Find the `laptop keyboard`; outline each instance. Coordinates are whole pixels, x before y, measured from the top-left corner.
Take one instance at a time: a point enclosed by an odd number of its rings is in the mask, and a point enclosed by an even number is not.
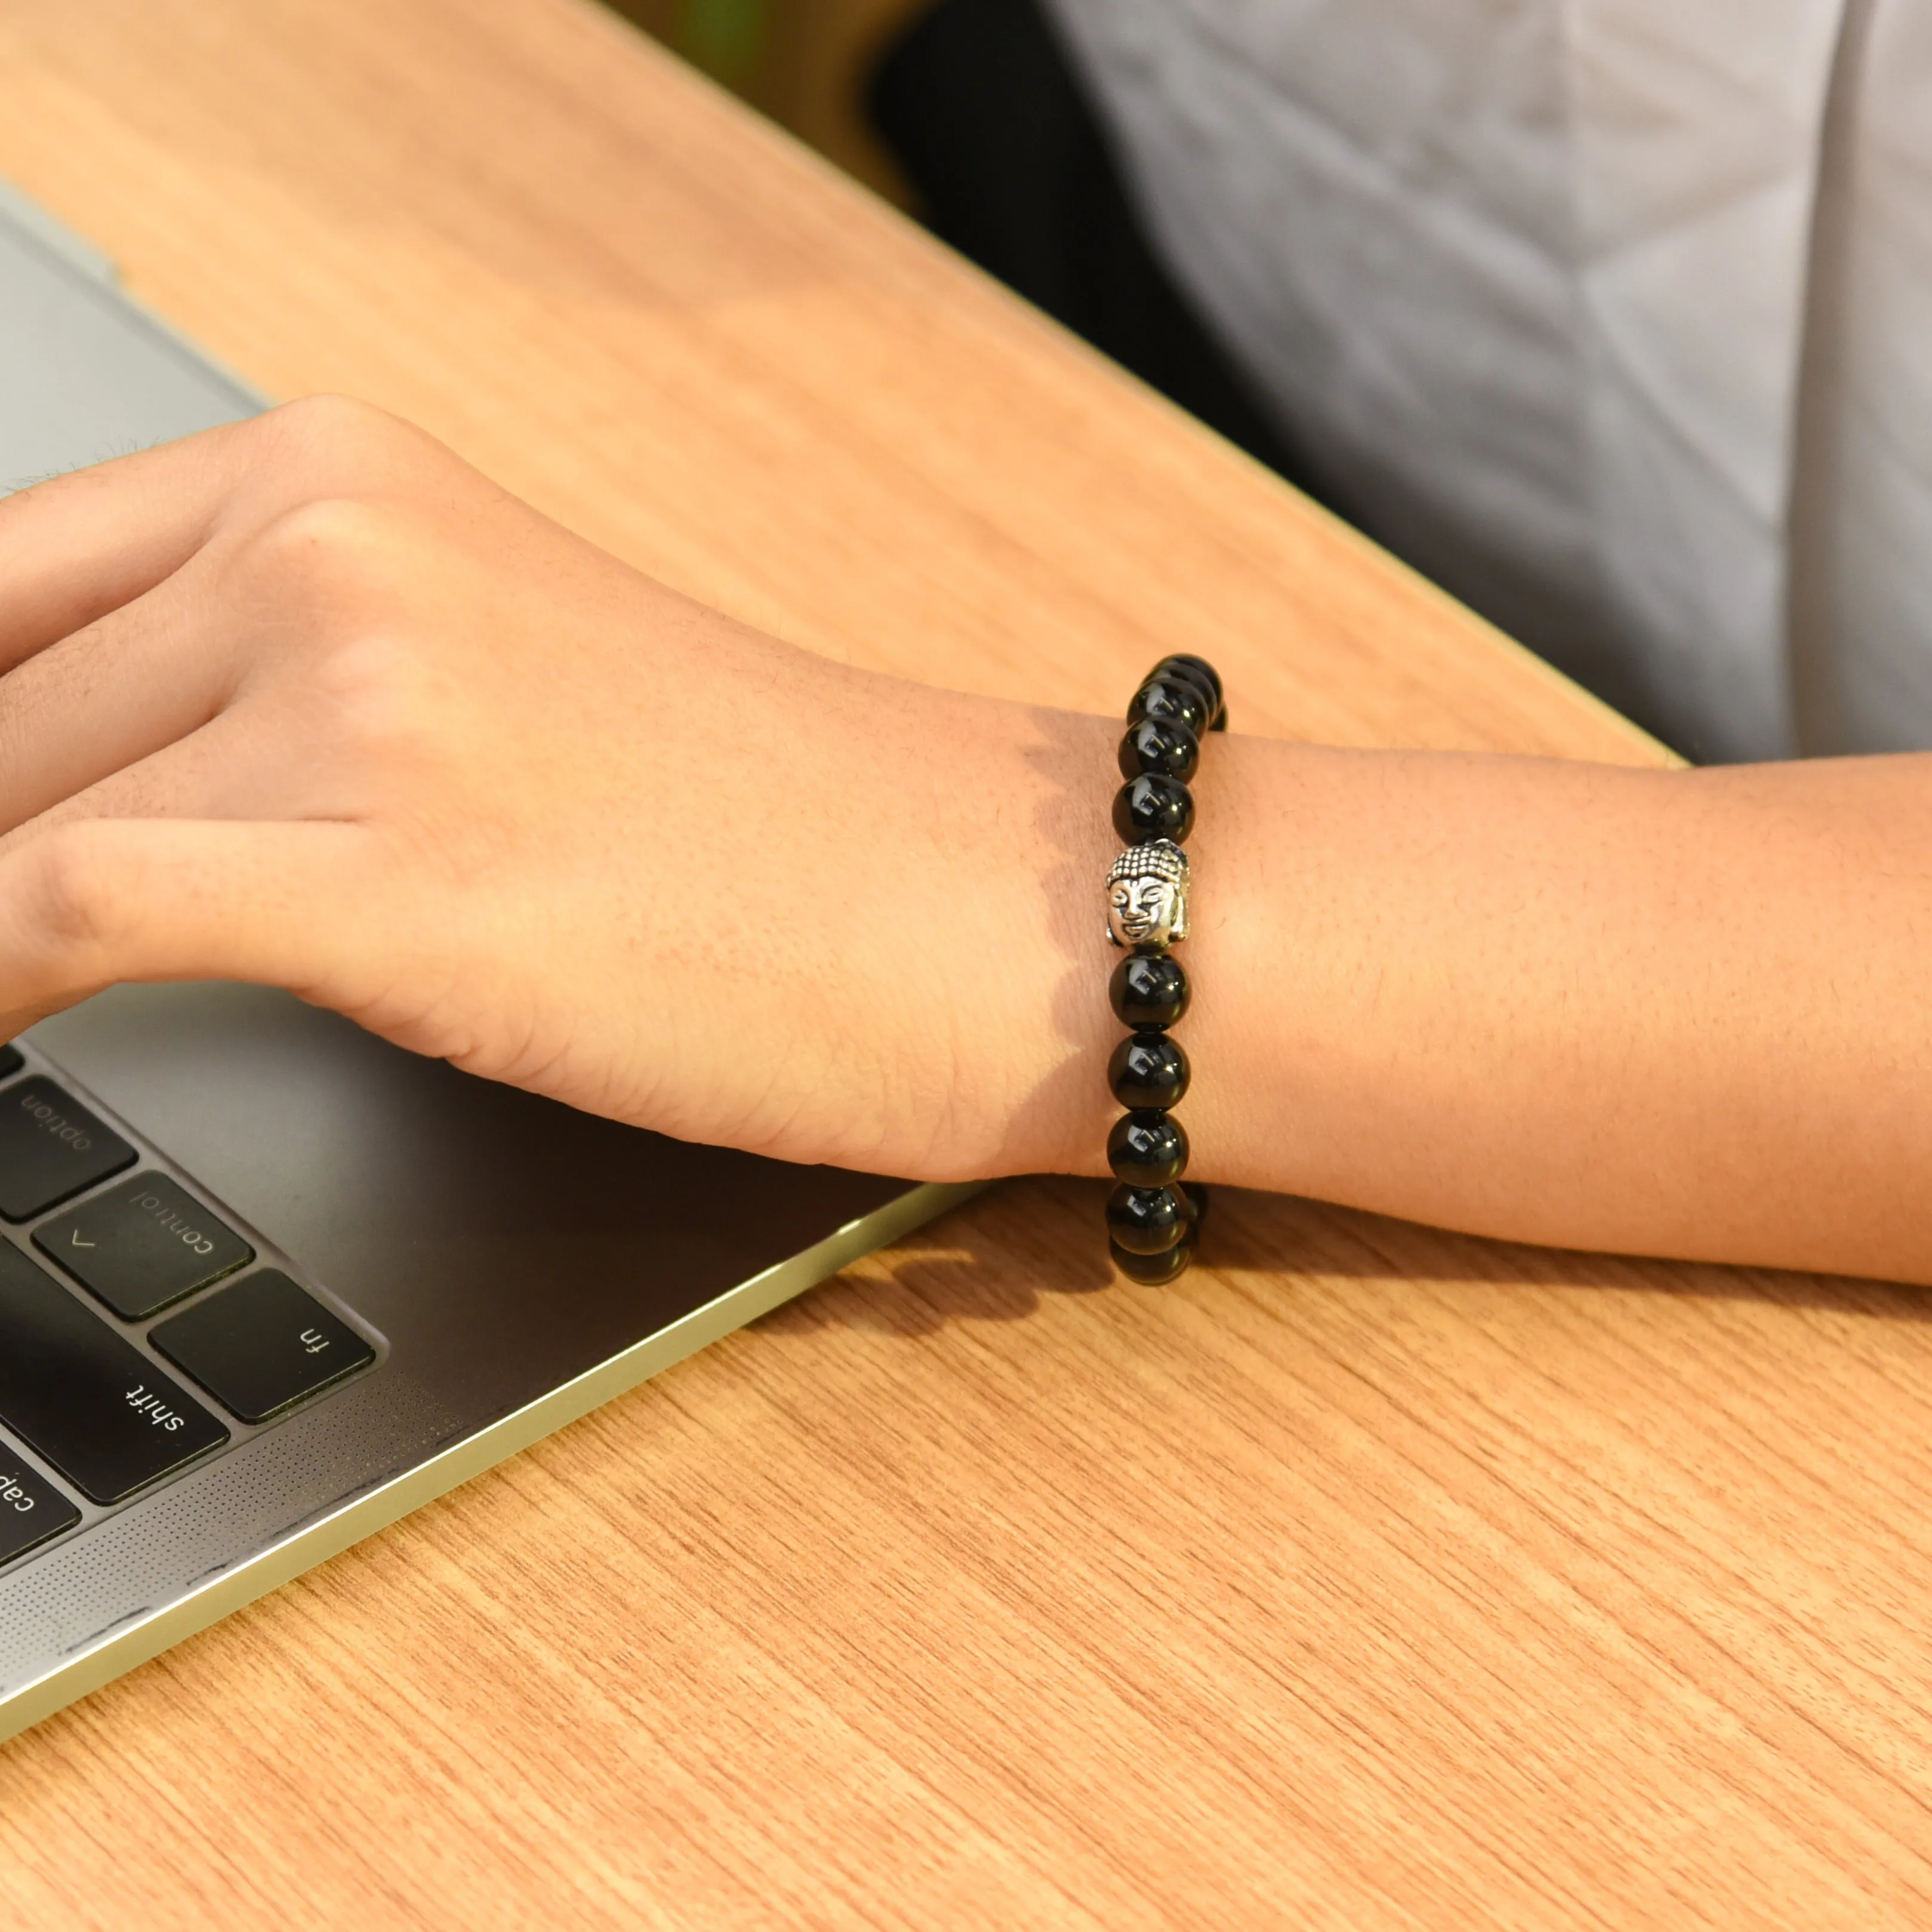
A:
[[[282,1267],[264,1264],[255,1245],[55,1078],[32,1067],[16,1045],[0,1045],[0,1216],[17,1240],[0,1236],[0,1567],[8,1564],[256,1432],[376,1360],[370,1340]]]

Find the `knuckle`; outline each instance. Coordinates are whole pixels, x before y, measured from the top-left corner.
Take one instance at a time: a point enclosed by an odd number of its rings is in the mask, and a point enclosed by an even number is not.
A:
[[[401,494],[425,478],[424,453],[437,448],[424,434],[372,404],[338,394],[318,394],[283,404],[218,434],[236,437],[242,458],[232,512],[224,520],[231,531],[253,528],[308,501]]]
[[[408,441],[412,434],[400,420],[374,405],[342,394],[324,393],[304,397],[268,410],[256,420],[262,437],[277,445],[292,448],[311,460],[333,466],[346,460],[379,463],[384,454]]]
[[[46,943],[61,957],[80,960],[110,958],[119,950],[126,934],[125,896],[118,889],[108,828],[98,821],[78,820],[52,828],[37,843],[30,902],[34,924]]]
[[[434,739],[440,708],[436,700],[432,672],[410,639],[392,630],[374,629],[345,639],[334,645],[314,668],[314,694],[321,713],[333,723],[337,740],[382,751],[387,758],[427,751]]]
[[[348,496],[326,494],[309,496],[268,519],[239,546],[235,562],[244,581],[277,596],[303,587],[339,599],[358,590],[375,589],[386,578],[395,544],[391,514],[376,505]]]
[[[278,516],[249,539],[234,557],[237,598],[260,616],[253,647],[260,660],[294,674],[304,704],[303,730],[312,745],[393,764],[406,758],[414,762],[434,752],[450,670],[435,646],[436,623],[422,609],[421,561],[426,538],[407,512],[386,504],[334,496],[310,500]]]
[[[378,506],[349,494],[322,494],[308,497],[271,518],[254,541],[256,547],[274,556],[292,560],[322,556],[330,559],[351,558],[380,547],[386,538],[388,517]]]

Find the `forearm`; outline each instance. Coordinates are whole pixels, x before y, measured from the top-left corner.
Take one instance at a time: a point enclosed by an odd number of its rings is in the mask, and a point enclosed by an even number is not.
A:
[[[1200,785],[1194,934],[1185,949],[1196,1003],[1180,1031],[1198,1070],[1185,1109],[1198,1176],[1305,1193],[1488,1234],[1582,1246],[1852,1270],[1932,1281],[1932,998],[1923,983],[1932,910],[1932,764],[1906,759],[1691,772],[1641,772],[1538,760],[1325,752],[1233,737],[1219,747]],[[1098,1167],[1096,1136],[1080,1164]]]
[[[830,664],[688,602],[535,515],[418,434],[357,405],[316,400],[17,494],[0,512],[0,1032],[121,979],[240,978],[288,986],[416,1051],[655,1130],[778,1155],[940,1178],[1052,1168],[1098,1172],[1109,1118],[1104,897],[1118,722],[951,694]],[[1186,1044],[1198,1075],[1183,1108],[1198,1176],[1301,1192],[1473,1229],[1546,1241],[1931,1278],[1932,1031],[1921,980],[1932,900],[1932,761],[1919,759],[1672,774],[1492,758],[1333,752],[1217,736],[1200,776]]]

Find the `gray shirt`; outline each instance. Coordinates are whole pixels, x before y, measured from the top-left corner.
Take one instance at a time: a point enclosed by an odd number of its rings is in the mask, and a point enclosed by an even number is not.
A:
[[[1114,127],[1145,214],[1171,263],[1346,508],[1430,574],[1701,758],[1932,746],[1932,0],[1050,0]]]

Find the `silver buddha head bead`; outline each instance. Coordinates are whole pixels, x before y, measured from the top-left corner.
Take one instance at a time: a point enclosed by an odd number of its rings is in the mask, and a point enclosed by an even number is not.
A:
[[[1190,864],[1184,850],[1171,841],[1162,839],[1128,848],[1115,860],[1108,877],[1108,938],[1116,948],[1164,947],[1187,938]]]

